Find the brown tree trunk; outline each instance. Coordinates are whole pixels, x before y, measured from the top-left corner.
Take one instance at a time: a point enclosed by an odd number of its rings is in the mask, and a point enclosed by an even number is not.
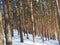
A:
[[[4,37],[3,34],[4,36],[3,31],[2,19],[2,15],[0,11],[0,45],[4,45]]]
[[[42,33],[41,31],[42,36],[41,36],[43,43],[44,41],[44,10],[42,5],[43,1],[44,0],[39,0],[39,2],[40,6],[39,6],[41,14],[40,13],[41,17],[41,23],[42,31],[41,29]]]
[[[24,17],[25,21],[24,19],[25,24],[24,27],[25,25],[25,30],[27,33],[27,39],[29,39],[28,34],[28,26],[27,28],[28,22],[28,16],[27,12],[28,14],[27,9],[27,0],[23,0],[23,7],[24,13]],[[25,32],[24,31],[24,33],[25,33]]]
[[[19,25],[18,26],[20,34],[20,41],[23,42],[23,37],[21,25],[22,23],[21,24],[21,19],[20,8],[20,0],[16,0],[16,5],[17,3],[16,7],[17,5],[17,10],[18,22]]]
[[[30,1],[31,13],[32,24],[32,28],[33,36],[33,42],[35,42],[35,31],[34,20],[33,8],[33,0],[30,0]]]
[[[4,13],[5,25],[5,35],[6,41],[6,45],[12,45],[12,40],[11,31],[11,27],[9,19],[9,13],[8,9],[9,11],[8,4],[8,0],[5,1],[3,0],[3,9]]]

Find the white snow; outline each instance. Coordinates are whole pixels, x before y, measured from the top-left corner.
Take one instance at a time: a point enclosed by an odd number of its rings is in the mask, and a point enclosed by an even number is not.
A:
[[[50,40],[42,42],[42,41],[41,37],[36,36],[35,39],[35,43],[33,43],[33,38],[31,34],[27,35],[29,36],[29,39],[26,38],[27,34],[26,36],[26,33],[24,37],[23,35],[24,43],[21,43],[20,40],[20,36],[18,34],[17,30],[14,30],[14,37],[12,37],[12,45],[59,45],[57,40]],[[6,45],[5,42],[6,42],[4,37],[4,44]]]

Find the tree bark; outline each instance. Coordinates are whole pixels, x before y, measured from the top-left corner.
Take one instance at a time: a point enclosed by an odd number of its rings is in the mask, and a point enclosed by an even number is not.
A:
[[[19,24],[18,22],[19,25],[18,26],[20,34],[20,41],[23,42],[23,37],[21,25],[22,23],[21,24],[21,19],[20,8],[20,0],[16,0],[16,5],[17,3],[16,7],[17,5],[17,10],[18,20]]]
[[[0,11],[0,45],[4,45],[4,39],[3,28],[2,19],[2,15]]]
[[[5,25],[5,35],[6,41],[6,45],[12,45],[12,40],[11,31],[11,27],[9,19],[9,11],[8,4],[8,0],[5,1],[3,0],[3,9],[4,13]]]
[[[35,31],[34,22],[34,18],[33,7],[33,0],[30,0],[30,4],[31,10],[31,14],[32,26],[33,38],[33,42],[35,42]]]

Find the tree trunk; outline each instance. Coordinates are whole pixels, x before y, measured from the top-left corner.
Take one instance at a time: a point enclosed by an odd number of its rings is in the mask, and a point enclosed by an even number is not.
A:
[[[2,15],[0,11],[0,45],[4,45],[4,36],[3,31],[2,20]]]
[[[19,24],[18,22],[19,25],[18,26],[20,34],[20,41],[23,42],[23,37],[21,25],[22,23],[21,24],[21,19],[20,8],[20,0],[16,0],[16,5],[17,3],[16,7],[17,5],[17,10],[18,20]]]
[[[35,42],[35,30],[34,23],[34,19],[33,8],[33,0],[30,0],[30,4],[31,10],[31,16],[32,24],[33,30],[32,28],[33,36],[33,42]]]
[[[8,0],[5,1],[3,0],[3,8],[4,14],[5,26],[5,35],[6,41],[6,45],[12,45],[12,40],[11,31],[11,27],[9,19],[9,13],[8,9],[9,11],[8,4]]]

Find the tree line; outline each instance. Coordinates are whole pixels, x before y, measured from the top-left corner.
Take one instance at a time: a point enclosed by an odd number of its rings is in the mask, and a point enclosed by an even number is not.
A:
[[[46,40],[51,40],[49,39],[58,40],[60,44],[60,31],[59,21],[59,17],[58,8],[56,0],[37,0],[39,1],[35,0],[1,0],[2,2],[2,10],[0,10],[0,45],[4,45],[4,35],[5,33],[6,45],[12,45],[12,36],[14,36],[13,33],[13,29],[17,29],[18,33],[19,31],[20,38],[20,42],[24,42],[23,38],[23,34],[22,34],[23,32],[25,36],[25,32],[27,35],[27,39],[29,39],[29,37],[28,33],[33,35],[33,42],[35,42],[34,38],[35,38],[36,35],[41,36],[43,43],[45,41],[44,38],[46,38]]]

